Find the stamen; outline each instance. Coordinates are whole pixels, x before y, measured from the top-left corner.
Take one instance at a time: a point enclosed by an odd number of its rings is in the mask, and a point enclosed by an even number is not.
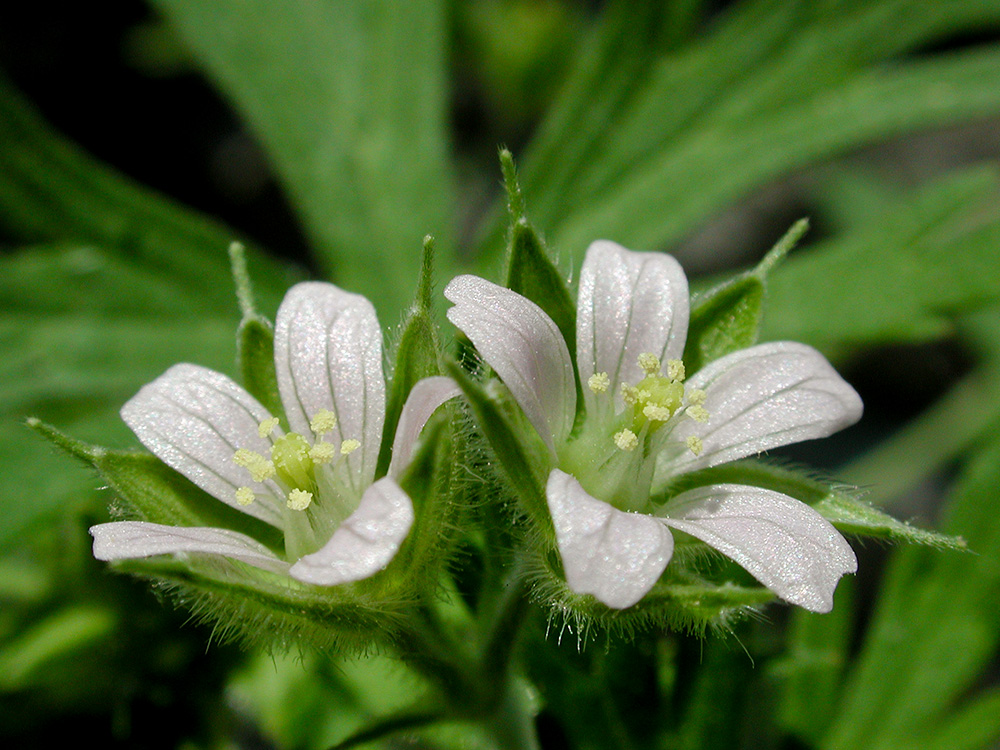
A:
[[[639,399],[639,392],[637,388],[625,383],[621,383],[621,389],[622,397],[625,404],[631,406],[635,405]]]
[[[706,391],[699,389],[691,389],[687,395],[689,405],[699,406],[704,405],[706,398]]]
[[[683,362],[680,360],[674,359],[668,361],[667,370],[667,375],[670,380],[677,382],[683,381],[685,377],[685,368]]]
[[[317,441],[309,451],[309,455],[313,462],[320,465],[330,463],[333,459],[335,455],[335,450],[333,444],[323,441]]]
[[[320,436],[330,432],[336,427],[337,423],[336,415],[332,411],[325,409],[320,409],[313,417],[310,423],[310,428],[316,436]]]
[[[262,482],[274,476],[276,471],[273,462],[268,460],[260,454],[246,449],[238,449],[235,453],[233,459],[236,464],[248,470],[254,482]]]
[[[349,455],[359,448],[361,445],[360,441],[353,439],[349,439],[342,442],[340,451],[342,455]]]
[[[245,486],[237,489],[235,496],[237,504],[244,507],[252,504],[255,500],[255,495],[253,491],[250,487]]]
[[[294,489],[289,492],[287,499],[287,507],[293,510],[302,511],[308,508],[312,501],[313,497],[312,493],[299,489]]]
[[[697,405],[687,407],[685,414],[697,422],[704,423],[708,421],[710,414],[703,406]]]
[[[613,438],[616,445],[620,450],[628,452],[634,450],[638,445],[638,438],[635,433],[630,430],[626,429],[615,434]]]
[[[588,386],[591,391],[596,394],[601,394],[606,393],[610,386],[610,379],[607,372],[601,372],[590,376],[588,380]]]
[[[686,438],[687,446],[695,456],[700,455],[703,449],[703,442],[698,436],[690,436]]]
[[[258,434],[262,439],[270,436],[278,425],[280,420],[276,417],[272,417],[261,422],[258,428]]]
[[[661,363],[659,359],[655,354],[647,352],[639,354],[638,363],[640,367],[647,376],[657,375],[660,371],[661,367]]]
[[[648,419],[652,421],[659,421],[664,422],[670,419],[672,412],[669,407],[659,405],[652,403],[650,403],[645,405],[642,411],[643,415]]]

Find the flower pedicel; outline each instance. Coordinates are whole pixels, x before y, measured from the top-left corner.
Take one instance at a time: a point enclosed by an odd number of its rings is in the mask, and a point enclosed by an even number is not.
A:
[[[814,509],[784,494],[748,485],[716,484],[683,492],[660,506],[650,499],[680,474],[750,456],[775,447],[832,434],[860,419],[862,400],[817,351],[800,343],[780,342],[757,345],[717,359],[687,378],[682,361],[689,319],[688,284],[680,265],[668,254],[632,252],[608,241],[592,243],[581,270],[576,329],[578,374],[583,388],[585,418],[574,427],[577,408],[576,383],[570,353],[555,323],[537,305],[514,292],[474,276],[458,276],[443,292],[454,305],[447,317],[471,339],[487,363],[496,371],[548,446],[552,462],[545,493],[568,586],[577,593],[591,594],[611,608],[626,608],[638,602],[656,583],[673,554],[672,528],[697,537],[733,559],[783,599],[817,612],[829,612],[836,583],[843,574],[856,571],[856,557],[844,538]]]
[[[278,310],[274,341],[277,382],[290,432],[244,389],[222,374],[189,363],[175,366],[143,388],[122,409],[122,418],[151,452],[214,497],[284,531],[285,550],[282,557],[244,534],[223,528],[179,527],[136,521],[113,522],[92,527],[95,557],[104,561],[170,554],[196,554],[234,559],[311,584],[334,585],[367,578],[385,567],[397,552],[414,519],[412,503],[395,479],[407,464],[420,430],[439,405],[459,392],[448,377],[426,378],[415,385],[401,413],[387,477],[374,479],[385,419],[385,381],[382,369],[381,331],[372,305],[363,297],[322,282],[305,282],[290,289]]]

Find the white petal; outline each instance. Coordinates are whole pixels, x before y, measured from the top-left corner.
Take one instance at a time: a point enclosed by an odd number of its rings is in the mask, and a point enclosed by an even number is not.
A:
[[[412,502],[406,494],[392,479],[382,478],[365,491],[357,510],[343,522],[324,547],[317,552],[302,558],[291,567],[290,574],[295,578],[306,583],[329,586],[352,582],[368,578],[386,567],[398,551],[412,525],[414,518]]]
[[[331,284],[320,282],[304,282],[293,287],[286,295],[277,313],[275,332],[275,360],[279,390],[292,431],[311,437],[310,420],[321,410],[331,410],[339,422],[332,435],[338,441],[353,439],[361,441],[361,448],[346,458],[357,490],[365,486],[373,479],[381,442],[385,411],[385,382],[382,367],[382,335],[373,305],[362,296],[346,292]]]
[[[414,385],[402,409],[396,431],[388,473],[389,477],[396,477],[409,463],[413,449],[423,427],[438,407],[451,398],[461,395],[461,390],[450,377],[429,377],[421,380]]]
[[[662,512],[668,525],[697,537],[734,560],[781,598],[815,612],[828,612],[832,609],[834,590],[841,576],[856,571],[857,563],[853,550],[836,529],[814,509],[786,495],[761,488],[736,485],[713,485],[683,493],[668,503]]]
[[[691,435],[699,437],[704,445],[698,457],[688,452],[661,469],[670,474],[719,464],[759,453],[772,448],[830,435],[856,422],[862,414],[861,399],[852,387],[844,381],[820,353],[808,346],[792,342],[773,342],[735,352],[711,363],[693,375],[685,385],[690,389],[703,389],[707,395],[704,407],[710,415],[704,425],[687,418],[675,428],[674,434],[680,441]]]
[[[143,444],[159,458],[213,496],[238,509],[281,528],[281,509],[280,490],[270,482],[263,484],[252,482],[246,469],[239,466],[233,460],[236,450],[241,448],[267,455],[271,444],[258,435],[259,424],[271,416],[266,409],[241,387],[224,375],[196,365],[178,364],[145,386],[122,407],[121,416]],[[241,506],[235,501],[236,490],[243,486],[251,486],[257,498],[250,506]]]
[[[143,558],[169,554],[202,554],[235,559],[262,569],[283,573],[288,571],[289,565],[250,537],[227,529],[204,527],[175,527],[145,522],[124,521],[96,525],[89,530],[94,539],[93,554],[99,560],[106,561]]]
[[[546,494],[568,586],[575,592],[593,595],[609,607],[622,609],[637,603],[656,583],[670,559],[673,551],[673,540],[669,531],[659,519],[640,514],[623,512],[589,495],[573,476],[556,469],[551,472],[547,483]]]
[[[665,363],[670,359],[680,359],[683,353],[689,320],[689,296],[687,280],[681,267],[673,257],[662,253],[632,252],[610,241],[596,241],[589,246],[581,271],[579,287],[577,327],[577,358],[581,380],[585,383],[592,374],[606,372],[610,378],[612,392],[617,394],[621,383],[635,384],[644,377],[638,362],[639,355],[648,352],[656,355]],[[593,395],[584,387],[589,407]]]
[[[474,276],[465,275],[453,279],[444,290],[444,296],[456,305],[447,312],[448,319],[469,337],[483,357],[505,383],[531,422],[552,450],[568,436],[575,416],[576,390],[573,368],[567,347],[557,326],[537,305],[518,294]]]

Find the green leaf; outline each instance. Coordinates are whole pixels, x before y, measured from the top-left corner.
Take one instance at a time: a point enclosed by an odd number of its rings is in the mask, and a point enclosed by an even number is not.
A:
[[[507,265],[504,285],[535,303],[557,324],[570,352],[575,351],[576,321],[576,312],[574,304],[562,276],[550,258],[540,237],[526,217],[523,198],[510,152],[503,149],[500,155],[507,190],[509,211],[511,224]]]
[[[861,536],[926,545],[947,549],[963,549],[967,546],[962,538],[918,528],[897,520],[853,496],[847,488],[841,488],[807,477],[800,471],[771,465],[758,460],[744,460],[692,472],[678,477],[658,500],[666,501],[668,497],[693,488],[715,484],[738,484],[760,487],[785,494],[812,506],[842,532]]]
[[[909,746],[954,724],[961,716],[963,702],[973,699],[975,688],[995,658],[1000,642],[1000,611],[996,606],[1000,591],[1000,517],[995,511],[996,488],[1000,483],[1000,445],[995,436],[965,465],[949,506],[945,530],[965,538],[974,554],[948,554],[925,548],[910,548],[899,551],[893,560],[857,663],[844,687],[843,698],[834,723],[821,746],[827,750],[838,750],[862,746],[876,750]]]
[[[228,282],[228,261],[224,252],[236,236],[235,232],[128,179],[90,156],[55,132],[2,76],[0,76],[0,225],[26,242],[72,242],[75,247],[88,249],[61,257],[61,276],[85,275],[98,281],[90,303],[102,307],[121,303],[116,297],[95,302],[103,286],[125,286],[130,281],[118,261],[132,262],[130,273],[147,281],[123,296],[133,304],[154,279],[159,285],[174,287],[178,297],[172,306],[177,315],[232,309],[232,289]],[[260,290],[268,308],[275,305],[294,275],[285,267],[253,250],[249,255],[255,276],[268,281]],[[43,291],[46,285],[35,268],[30,280],[5,277],[3,283]],[[87,295],[88,284],[69,290],[67,304]],[[140,304],[169,301],[159,294]],[[42,299],[57,299],[53,294],[42,291]],[[54,281],[53,292],[64,282]],[[23,258],[22,265],[30,266],[32,261]]]
[[[448,159],[447,29],[444,3],[436,0],[410,4],[348,0],[331,3],[291,0],[277,4],[264,0],[226,0],[208,5],[197,0],[156,0],[153,4],[169,20],[214,81],[243,114],[263,144],[300,217],[323,271],[342,285],[372,298],[383,319],[395,320],[409,295],[416,247],[428,231],[442,236],[451,229],[452,174]]]
[[[994,169],[984,168],[949,177],[917,191],[849,234],[818,244],[808,251],[793,256],[771,275],[768,286],[768,317],[761,332],[764,339],[792,339],[824,347],[924,340],[951,333],[955,316],[1000,301],[1000,256],[995,252],[1000,240],[1000,218],[996,212],[997,177]]]
[[[393,442],[402,409],[413,387],[419,380],[440,374],[438,334],[432,311],[434,240],[429,236],[424,238],[424,254],[415,300],[407,314],[394,352],[392,377],[388,389],[385,423],[376,476],[381,476],[388,470]]]
[[[689,372],[695,372],[711,361],[734,351],[749,347],[756,343],[763,314],[762,305],[768,272],[788,254],[808,228],[808,220],[801,220],[792,226],[756,268],[719,285],[700,295],[693,301],[686,345],[683,359]]]
[[[251,535],[275,550],[283,550],[283,538],[278,530],[246,514],[242,513],[203,491],[190,481],[155,457],[146,453],[115,451],[79,441],[36,419],[27,422],[32,429],[71,455],[96,469],[116,494],[139,519],[165,525],[182,526],[203,526],[233,529]]]

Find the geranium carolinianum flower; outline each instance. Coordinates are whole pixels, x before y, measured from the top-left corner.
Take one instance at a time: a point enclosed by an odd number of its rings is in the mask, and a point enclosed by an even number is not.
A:
[[[322,282],[305,282],[290,289],[277,312],[274,340],[276,375],[289,432],[249,393],[223,374],[191,364],[178,364],[144,387],[121,410],[122,417],[149,451],[214,497],[283,531],[285,547],[282,557],[246,535],[223,528],[169,526],[139,521],[113,522],[92,527],[95,557],[102,560],[141,558],[171,553],[222,556],[313,584],[332,585],[361,580],[383,569],[398,551],[414,520],[412,502],[395,479],[408,462],[421,428],[439,405],[459,392],[448,377],[426,378],[415,385],[400,415],[388,475],[374,482],[385,417],[385,382],[382,366],[382,335],[374,309],[367,299]]]
[[[608,241],[592,243],[581,268],[576,326],[577,366],[585,403],[585,418],[574,427],[577,409],[576,383],[570,353],[555,323],[537,305],[518,294],[474,276],[459,276],[443,292],[454,304],[447,317],[468,336],[508,388],[551,451],[552,465],[545,493],[568,586],[577,593],[591,594],[611,608],[626,608],[636,603],[655,585],[674,552],[673,528],[698,538],[730,557],[783,599],[818,612],[830,611],[835,584],[843,574],[856,571],[856,556],[841,535],[812,508],[784,494],[762,488],[730,484],[711,485],[684,492],[659,505],[651,500],[677,475],[756,454],[772,448],[833,433],[861,418],[861,398],[814,348],[792,342],[764,343],[720,357],[686,379],[682,360],[689,319],[688,284],[680,265],[668,254],[632,252]]]

